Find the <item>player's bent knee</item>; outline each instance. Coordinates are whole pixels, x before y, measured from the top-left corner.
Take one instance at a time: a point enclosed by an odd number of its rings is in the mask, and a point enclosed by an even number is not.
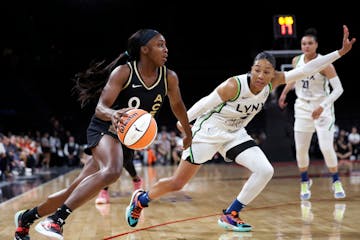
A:
[[[263,174],[264,178],[268,179],[269,180],[273,177],[274,173],[274,169],[270,164],[269,166],[263,169]]]

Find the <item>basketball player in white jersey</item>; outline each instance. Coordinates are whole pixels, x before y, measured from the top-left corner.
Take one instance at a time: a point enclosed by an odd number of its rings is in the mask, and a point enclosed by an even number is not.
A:
[[[333,146],[335,126],[334,128],[335,116],[333,103],[340,97],[343,92],[343,88],[333,64],[329,64],[326,68],[302,79],[296,82],[290,83],[285,86],[279,99],[279,105],[281,109],[287,105],[286,100],[287,93],[295,87],[295,91],[297,98],[294,107],[295,116],[294,131],[297,164],[301,175],[300,200],[309,200],[311,196],[310,188],[312,184],[312,180],[308,177],[309,157],[309,150],[313,134],[316,130],[319,145],[327,166],[332,176],[332,187],[335,199],[345,198],[345,192],[340,181],[338,173],[338,160]],[[301,49],[303,54],[293,58],[292,64],[295,69],[303,66],[308,62],[321,56],[317,51],[318,45],[316,30],[312,28],[307,30],[301,40]],[[330,84],[332,88],[331,94],[329,86]]]
[[[275,70],[275,58],[267,52],[261,52],[256,56],[250,73],[231,77],[222,83],[211,93],[194,104],[187,112],[190,122],[196,119],[192,128],[193,138],[191,146],[183,151],[182,159],[173,176],[161,179],[147,192],[141,189],[134,191],[129,205],[126,210],[126,220],[131,228],[136,226],[143,208],[148,206],[149,202],[169,192],[180,190],[198,171],[203,163],[211,159],[215,153],[219,152],[223,157],[233,161],[249,169],[252,173],[238,195],[226,210],[218,221],[219,226],[236,231],[249,231],[253,228],[239,217],[239,212],[254,199],[264,188],[272,177],[274,171],[272,166],[263,152],[246,132],[245,127],[262,108],[272,89],[282,84],[300,80],[321,70],[328,65],[345,54],[351,49],[355,39],[348,40],[349,30],[344,25],[343,45],[341,49],[323,56],[303,66],[284,73]],[[177,126],[181,132],[182,128],[179,122]]]

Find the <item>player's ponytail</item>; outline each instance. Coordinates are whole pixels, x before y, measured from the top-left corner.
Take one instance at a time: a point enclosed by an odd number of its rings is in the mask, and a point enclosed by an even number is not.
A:
[[[92,62],[88,68],[84,72],[80,72],[75,75],[73,79],[75,83],[75,85],[72,90],[73,92],[78,94],[78,99],[81,104],[82,108],[87,104],[93,100],[97,100],[100,96],[102,90],[105,85],[112,70],[118,65],[126,63],[129,59],[129,55],[125,52],[123,52],[115,59],[110,63],[106,65],[105,60],[97,62]]]

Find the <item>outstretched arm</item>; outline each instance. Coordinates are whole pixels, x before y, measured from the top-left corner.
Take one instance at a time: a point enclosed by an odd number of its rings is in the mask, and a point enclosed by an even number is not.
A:
[[[328,54],[323,56],[323,57],[315,59],[309,62],[302,67],[294,69],[286,73],[285,74],[285,79],[286,83],[288,83],[294,81],[300,80],[308,76],[318,72],[325,68],[326,66],[340,58],[340,57],[344,55],[351,50],[353,43],[357,40],[354,38],[351,40],[349,40],[349,31],[346,25],[344,25],[343,28],[343,44],[341,49]]]
[[[325,68],[325,67],[338,59],[347,53],[352,49],[352,46],[356,41],[355,37],[349,40],[349,30],[345,24],[343,27],[343,41],[342,48],[333,52],[327,54],[310,61],[306,64],[301,67],[291,70],[287,72],[278,72],[277,70],[273,83],[274,88],[279,85],[296,81],[318,72]]]

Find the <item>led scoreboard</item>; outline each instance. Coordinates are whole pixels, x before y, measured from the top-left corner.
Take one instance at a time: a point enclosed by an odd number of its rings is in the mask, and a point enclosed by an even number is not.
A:
[[[296,38],[296,25],[295,16],[293,15],[275,15],[273,18],[274,35],[275,39],[282,38]]]

